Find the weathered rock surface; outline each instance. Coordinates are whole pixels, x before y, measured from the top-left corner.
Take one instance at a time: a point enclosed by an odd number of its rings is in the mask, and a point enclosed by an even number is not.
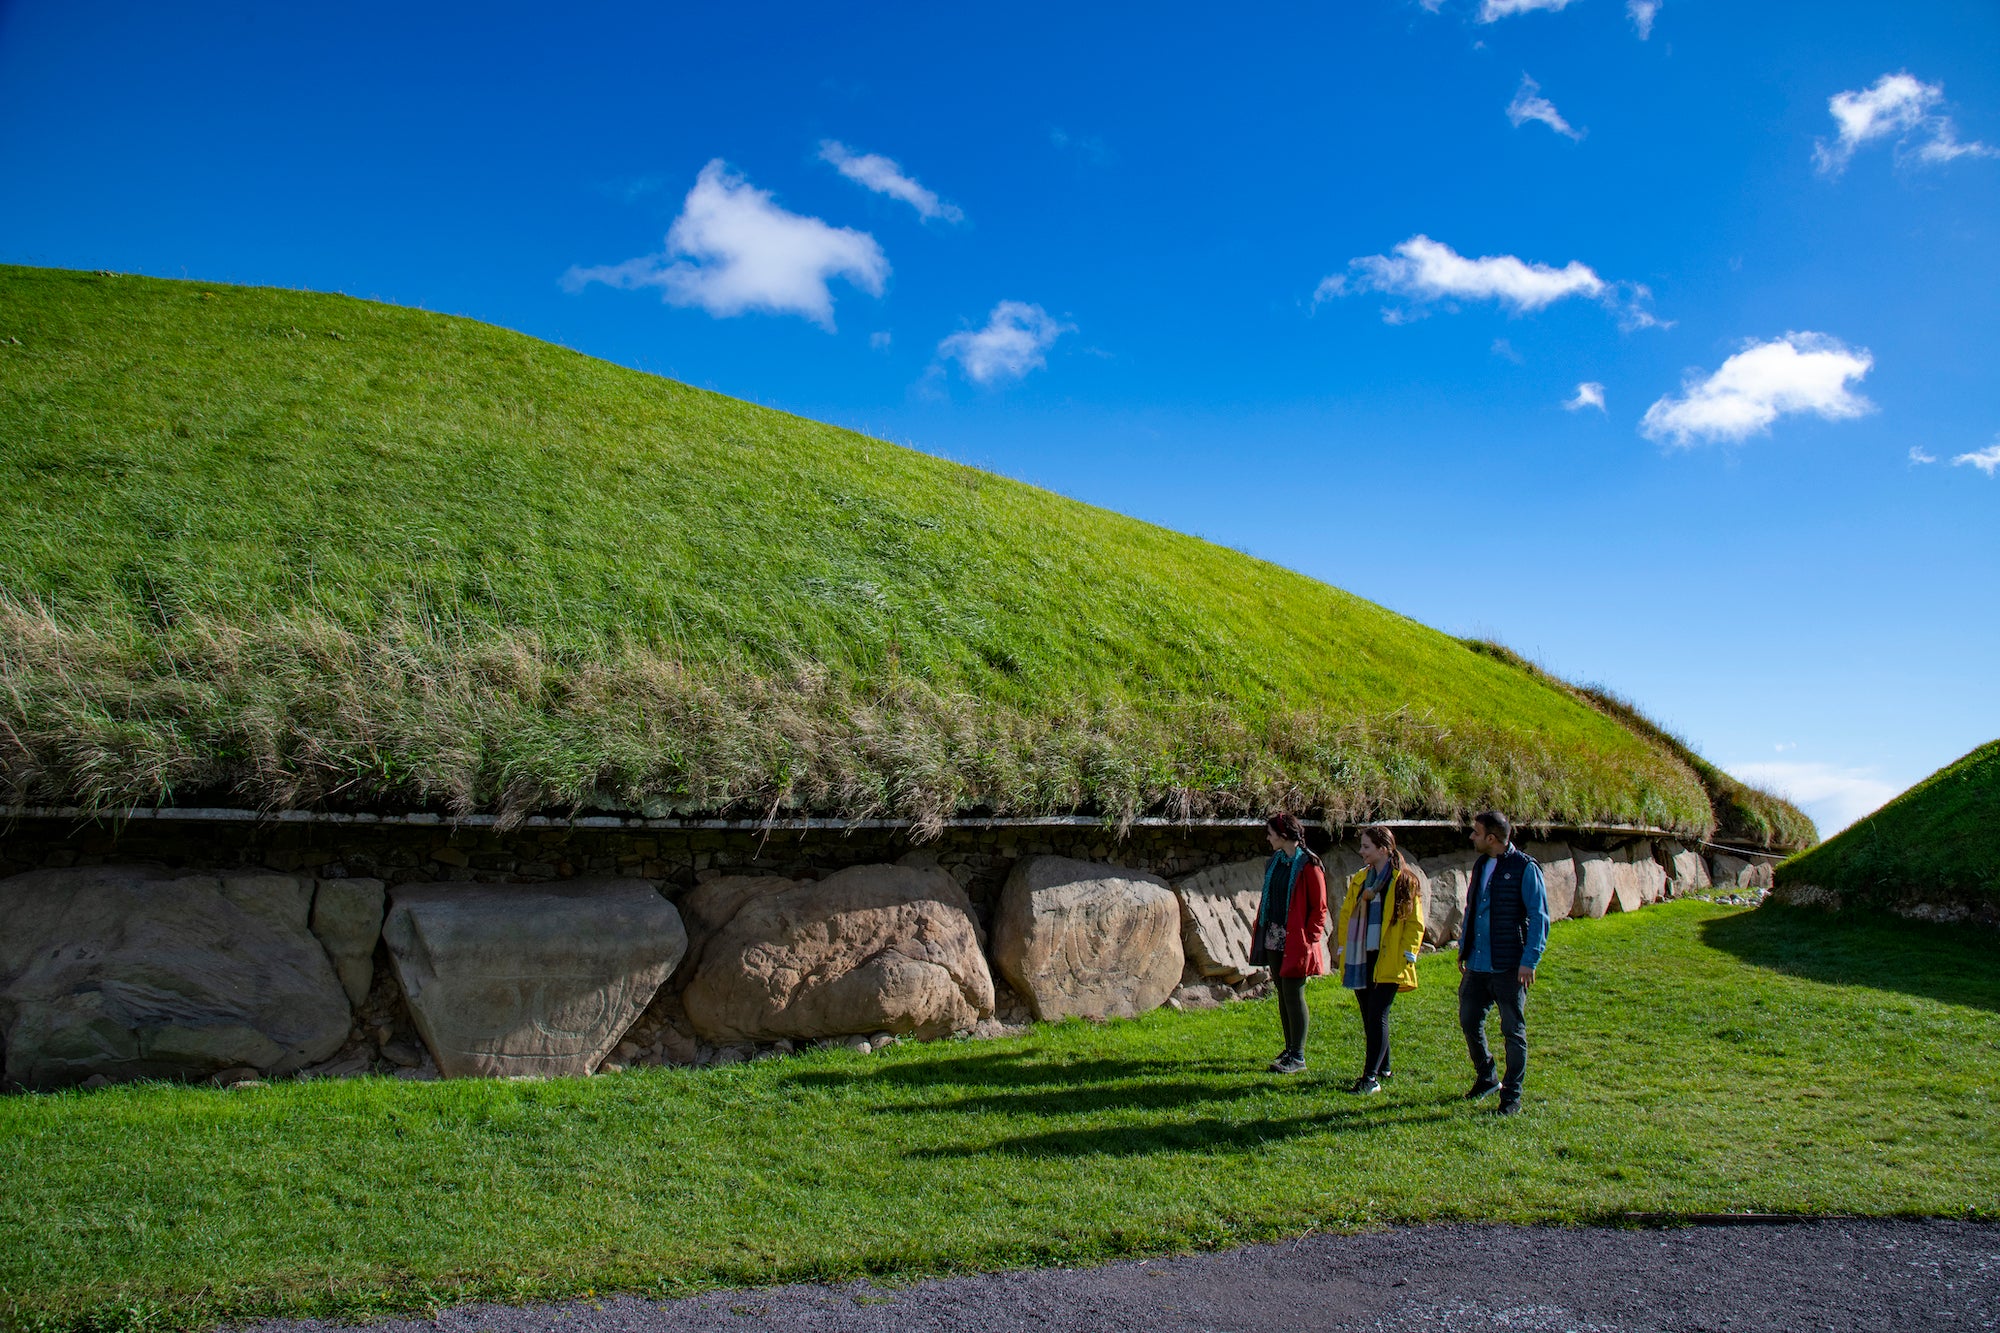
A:
[[[1663,840],[1655,844],[1654,853],[1667,875],[1667,891],[1670,896],[1683,896],[1711,887],[1711,879],[1706,862],[1698,852],[1677,841]]]
[[[1232,984],[1268,976],[1267,969],[1251,965],[1248,957],[1256,915],[1260,904],[1267,857],[1212,867],[1178,880],[1172,885],[1180,903],[1182,947],[1190,965],[1204,978],[1216,978]],[[1330,896],[1339,892],[1338,883],[1329,883]]]
[[[995,918],[993,956],[1007,980],[1028,1001],[1037,1018],[1135,1016],[1162,1005],[1176,987],[1183,967],[1179,900],[1163,880],[1143,871],[1052,856],[1030,856],[1017,861],[1002,891]]]
[[[312,899],[311,930],[324,947],[351,1003],[358,1006],[366,1000],[372,982],[374,953],[383,918],[384,888],[382,880],[369,878],[319,880]]]
[[[1577,877],[1576,895],[1571,913],[1573,917],[1595,919],[1604,917],[1617,901],[1618,884],[1615,861],[1609,853],[1577,849],[1572,855]]]
[[[1405,857],[1407,864],[1417,871],[1424,885],[1425,915],[1424,942],[1440,948],[1457,940],[1462,932],[1470,884],[1470,870],[1477,856],[1470,852],[1457,852],[1433,857],[1420,865],[1414,858]]]
[[[142,1077],[205,1078],[233,1066],[283,1074],[328,1057],[341,1046],[350,1026],[350,1008],[325,953],[307,928],[311,886],[297,877],[278,875],[193,875],[131,865],[35,871],[0,881],[0,1035],[4,1035],[6,1079],[32,1087],[66,1086],[99,1076],[115,1080]]]
[[[1751,859],[1715,851],[1710,858],[1712,882],[1717,887],[1751,888],[1771,888],[1773,884],[1773,861],[1766,859]]]
[[[934,1037],[967,1030],[994,1013],[994,988],[969,900],[954,878],[944,871],[891,864],[847,868],[817,882],[767,878],[711,880],[686,899],[688,919],[697,926],[697,954],[682,1000],[688,1020],[703,1039],[716,1044],[884,1033]]]
[[[1664,873],[1653,859],[1650,841],[1642,840],[1616,849],[1611,854],[1614,894],[1606,911],[1631,912],[1658,900],[1664,890]]]
[[[1577,869],[1571,848],[1567,844],[1538,842],[1525,844],[1522,850],[1538,864],[1542,871],[1551,922],[1567,919],[1574,910],[1578,888]]]
[[[580,1075],[590,1073],[640,1014],[685,953],[687,938],[679,914],[647,881],[593,880],[532,885],[412,884],[395,889],[382,933],[420,1035],[445,1076]]]

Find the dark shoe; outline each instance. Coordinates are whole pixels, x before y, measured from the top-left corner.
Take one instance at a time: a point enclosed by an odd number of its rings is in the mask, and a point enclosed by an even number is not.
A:
[[[1499,1080],[1490,1072],[1479,1076],[1464,1095],[1465,1100],[1476,1100],[1487,1095],[1500,1086]]]
[[[1292,1074],[1301,1072],[1307,1068],[1306,1063],[1302,1056],[1288,1056],[1273,1062],[1269,1068],[1270,1072],[1281,1074]]]
[[[1503,1094],[1495,1108],[1496,1114],[1507,1116],[1516,1115],[1521,1109],[1519,1094]]]
[[[1364,1076],[1356,1079],[1348,1090],[1352,1095],[1366,1096],[1378,1094],[1383,1090],[1378,1080]]]
[[[1378,1080],[1385,1083],[1393,1078],[1393,1071],[1389,1069],[1385,1068],[1376,1076]]]

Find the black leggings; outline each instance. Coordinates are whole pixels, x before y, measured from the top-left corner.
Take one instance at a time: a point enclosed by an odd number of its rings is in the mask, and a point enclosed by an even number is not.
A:
[[[1362,1077],[1379,1079],[1390,1070],[1389,1010],[1398,992],[1397,983],[1373,983],[1366,988],[1355,992],[1360,1008],[1366,1045],[1366,1051]]]
[[[1284,1055],[1303,1058],[1310,1019],[1304,995],[1305,978],[1291,978],[1279,977],[1274,981],[1285,1042]]]

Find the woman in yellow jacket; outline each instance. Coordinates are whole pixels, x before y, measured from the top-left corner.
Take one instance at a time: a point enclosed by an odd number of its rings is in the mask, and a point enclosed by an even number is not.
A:
[[[1382,1080],[1390,1075],[1388,1011],[1397,994],[1417,987],[1416,963],[1424,929],[1421,885],[1414,871],[1407,866],[1391,829],[1375,824],[1362,830],[1358,843],[1365,867],[1349,878],[1335,936],[1340,952],[1337,964],[1345,987],[1356,992],[1367,1046],[1362,1073],[1348,1090],[1356,1095],[1380,1093]]]

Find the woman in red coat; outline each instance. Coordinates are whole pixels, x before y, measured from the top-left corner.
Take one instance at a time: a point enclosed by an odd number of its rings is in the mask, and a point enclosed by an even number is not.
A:
[[[1285,1046],[1268,1068],[1274,1073],[1298,1073],[1305,1068],[1304,1050],[1310,1021],[1303,990],[1307,979],[1328,971],[1323,943],[1327,930],[1327,888],[1322,861],[1305,846],[1303,824],[1294,814],[1278,813],[1267,819],[1267,838],[1274,852],[1267,866],[1249,960],[1254,965],[1273,968]]]

